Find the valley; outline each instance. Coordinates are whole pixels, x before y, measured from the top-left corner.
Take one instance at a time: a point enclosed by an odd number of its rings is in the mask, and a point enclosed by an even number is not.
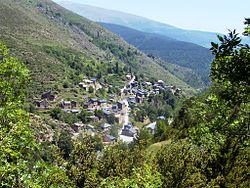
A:
[[[224,187],[249,187],[250,163],[249,115],[250,109],[250,47],[245,42],[250,35],[250,18],[245,19],[244,38],[234,30],[223,36],[218,35],[216,40],[216,33],[180,29],[176,27],[133,15],[117,11],[113,11],[67,1],[60,2],[49,0],[0,0],[0,188],[88,188],[92,187],[103,188],[136,188],[140,187],[151,188],[193,187],[197,188]],[[139,6],[134,1],[130,6]],[[138,7],[146,7],[148,2]],[[211,44],[211,49],[206,48]]]

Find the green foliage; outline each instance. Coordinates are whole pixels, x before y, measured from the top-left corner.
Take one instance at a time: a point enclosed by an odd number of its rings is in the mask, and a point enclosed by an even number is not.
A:
[[[89,116],[93,115],[89,112],[83,109],[82,109],[79,115],[78,116],[79,120],[80,120],[84,123],[89,123],[90,121],[90,120]]]
[[[72,150],[73,144],[71,140],[71,137],[69,133],[64,131],[65,132],[62,132],[60,136],[57,144],[60,149],[64,152],[64,159],[68,159]]]
[[[161,177],[160,173],[154,170],[148,165],[145,165],[140,168],[134,168],[132,173],[130,177],[126,178],[118,178],[120,177],[113,178],[109,178],[105,179],[101,182],[100,187],[105,188],[117,188],[115,187],[124,188],[140,188],[138,187],[150,188],[155,187],[153,188],[158,188],[162,187],[162,184]]]
[[[154,136],[154,142],[159,142],[170,139],[174,134],[172,133],[175,133],[173,128],[170,126],[169,126],[167,122],[160,120],[162,121],[158,121],[156,125],[156,128]]]
[[[191,144],[185,141],[181,141],[179,142],[170,144],[163,147],[158,153],[156,157],[157,159],[158,168],[159,172],[163,175],[163,187],[206,187],[206,176],[204,176],[199,168],[202,162],[201,157],[203,155],[200,150]]]
[[[246,162],[249,158],[249,148],[250,144],[249,133],[249,114],[250,110],[249,97],[249,77],[244,75],[249,74],[250,50],[248,46],[240,44],[240,40],[234,31],[229,33],[229,36],[219,37],[220,44],[212,43],[212,50],[215,56],[211,70],[211,77],[214,84],[208,92],[202,96],[190,99],[184,103],[172,125],[179,130],[176,136],[176,141],[165,147],[157,154],[157,162],[159,166],[159,170],[163,176],[165,187],[241,187],[250,186],[250,181],[245,177],[249,175],[249,170],[250,164]]]
[[[136,120],[139,121],[143,122],[147,117],[149,118],[151,122],[156,121],[157,117],[162,116],[168,118],[170,115],[178,105],[177,101],[178,99],[169,91],[162,91],[159,95],[151,96],[150,96],[148,101],[142,103],[144,104],[140,105],[139,104],[139,108],[135,108],[134,111],[135,115],[134,115]]]
[[[112,177],[110,178],[117,177],[129,177],[131,174],[133,170],[131,169],[139,167],[143,164],[144,164],[145,158],[143,151],[144,150],[140,150],[137,146],[130,148],[123,144],[119,144],[118,142],[118,144],[104,150],[104,152],[101,158],[101,162],[99,168],[99,173],[101,177],[105,178]]]
[[[248,45],[242,45],[240,38],[235,31],[229,33],[229,36],[217,36],[221,43],[220,45],[213,43],[211,44],[213,45],[211,49],[214,54],[215,54],[215,58],[212,64],[211,69],[211,77],[213,82],[219,84],[220,90],[220,96],[225,100],[234,104],[238,103],[239,104],[243,102],[249,102],[250,84],[250,80],[249,76],[250,70],[250,66],[249,62],[250,56],[250,49]]]
[[[0,178],[1,186],[11,187],[12,186],[17,186],[22,183],[21,178],[25,172],[28,174],[29,167],[28,169],[27,161],[34,162],[32,159],[32,154],[35,150],[37,146],[35,142],[31,132],[28,128],[28,115],[21,108],[25,98],[24,90],[29,81],[29,77],[28,70],[24,67],[22,63],[15,58],[9,56],[6,46],[1,43],[0,46],[2,59],[0,61],[0,126],[0,167]]]
[[[249,18],[245,18],[245,22],[244,23],[247,27],[245,29],[243,33],[244,35],[249,36],[250,34],[250,19]]]
[[[92,137],[87,136],[87,137],[82,138],[82,140],[75,143],[72,151],[70,155],[69,162],[67,165],[67,172],[69,176],[74,182],[77,187],[87,187],[96,183],[97,183],[98,179],[96,178],[97,174],[96,168],[97,166],[97,152],[96,148],[98,144]]]
[[[148,147],[152,144],[153,140],[153,138],[152,134],[150,134],[148,130],[144,129],[141,129],[138,136],[137,137],[133,144],[138,146],[143,149],[147,148]]]
[[[64,171],[55,166],[51,166],[39,160],[40,156],[38,154],[39,148],[39,144],[36,142],[32,132],[29,127],[29,121],[28,114],[22,109],[25,98],[24,90],[29,81],[29,76],[28,71],[21,62],[14,58],[9,56],[7,48],[2,44],[0,44],[1,54],[3,58],[0,61],[0,97],[1,95],[0,104],[0,187],[49,187],[47,186],[55,187],[67,187],[71,184]]]
[[[79,118],[81,121],[81,117],[80,115],[78,120],[78,116],[74,114],[65,112],[61,109],[59,108],[55,108],[50,111],[50,116],[55,119],[62,121],[71,125],[79,121]]]

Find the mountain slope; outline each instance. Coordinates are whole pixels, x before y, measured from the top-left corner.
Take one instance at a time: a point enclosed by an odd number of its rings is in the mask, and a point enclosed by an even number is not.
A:
[[[117,34],[129,43],[133,45],[144,52],[148,54],[153,54],[151,55],[157,56],[168,62],[184,67],[192,69],[196,73],[202,78],[203,82],[208,83],[209,79],[208,77],[210,69],[210,64],[213,58],[211,53],[208,49],[195,44],[176,40],[157,34],[143,32],[126,27],[114,24],[101,23],[104,27]],[[191,84],[195,82],[191,80],[190,84],[195,87],[196,86]]]
[[[49,0],[21,0],[17,1],[11,0],[0,0],[0,26],[1,40],[9,46],[16,56],[20,58],[26,63],[32,74],[33,82],[32,90],[37,93],[50,88],[62,88],[63,82],[77,83],[83,75],[94,77],[100,74],[106,75],[106,77],[113,76],[110,72],[118,64],[122,69],[125,65],[137,74],[143,74],[149,78],[166,80],[167,83],[176,85],[188,92],[194,91],[191,87],[160,66],[160,63],[155,61],[128,44],[117,36],[97,24],[67,10]],[[122,81],[122,76],[118,76],[116,81]]]
[[[125,13],[117,11],[109,10],[104,9],[87,5],[66,1],[60,1],[59,4],[66,8],[75,12],[94,21],[99,22],[109,23],[116,24],[132,28],[141,31],[160,34],[171,38],[183,41],[190,42],[206,47],[210,47],[211,41],[216,41],[217,39],[216,37],[217,33],[200,31],[190,30],[186,30],[182,29],[166,24],[165,24],[145,18],[138,16]]]

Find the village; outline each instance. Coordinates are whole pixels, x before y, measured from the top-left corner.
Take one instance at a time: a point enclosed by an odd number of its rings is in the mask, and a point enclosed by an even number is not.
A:
[[[80,121],[70,125],[74,132],[72,137],[76,137],[83,134],[96,135],[101,135],[103,139],[103,144],[112,144],[118,141],[129,143],[133,142],[137,137],[141,129],[132,124],[130,120],[131,116],[131,106],[135,106],[141,104],[145,101],[149,100],[151,96],[157,95],[162,91],[169,91],[177,96],[181,95],[181,89],[174,86],[167,85],[164,81],[160,80],[153,83],[148,81],[137,81],[135,76],[131,75],[126,75],[127,82],[117,95],[110,94],[108,98],[98,98],[88,97],[85,101],[79,102],[72,100],[68,100],[62,99],[58,102],[58,95],[51,91],[47,91],[41,95],[41,99],[35,99],[34,104],[37,111],[44,111],[49,110],[52,108],[50,104],[52,102],[57,104],[57,105],[63,112],[77,115],[83,111],[88,112],[88,123]],[[92,90],[96,91],[102,88],[102,85],[94,78],[90,79],[83,79],[78,86],[81,90],[87,91]],[[150,134],[154,134],[156,129],[156,120],[143,127],[148,130]],[[158,119],[164,120],[166,117],[158,117]]]

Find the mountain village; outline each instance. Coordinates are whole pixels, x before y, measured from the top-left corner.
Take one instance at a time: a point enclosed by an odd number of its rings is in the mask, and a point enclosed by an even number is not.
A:
[[[160,80],[154,83],[147,81],[136,81],[136,77],[130,74],[126,75],[127,82],[117,95],[110,94],[108,99],[88,98],[84,102],[79,102],[72,100],[64,100],[58,101],[58,96],[61,94],[56,94],[51,91],[46,92],[41,95],[41,99],[34,99],[34,104],[37,111],[47,111],[52,109],[53,107],[50,103],[56,104],[56,106],[66,113],[69,113],[77,115],[84,109],[88,114],[89,123],[77,122],[70,125],[73,131],[72,137],[76,137],[82,134],[89,134],[93,136],[97,134],[102,135],[104,145],[105,144],[111,144],[120,141],[130,143],[136,138],[140,130],[140,129],[130,122],[130,118],[131,106],[135,106],[149,100],[154,96],[159,94],[162,91],[168,91],[177,96],[181,96],[181,90],[175,86],[166,85],[164,81]],[[79,83],[78,87],[87,92],[91,89],[95,91],[101,89],[103,84],[98,82],[96,78],[92,78],[90,79],[84,79]],[[154,134],[156,127],[156,122],[152,122],[145,126],[144,127],[152,134]],[[116,128],[116,133],[111,134],[112,130],[117,125],[119,129]],[[165,116],[160,116],[156,119],[165,120]],[[93,126],[92,123],[93,123],[99,126]]]

